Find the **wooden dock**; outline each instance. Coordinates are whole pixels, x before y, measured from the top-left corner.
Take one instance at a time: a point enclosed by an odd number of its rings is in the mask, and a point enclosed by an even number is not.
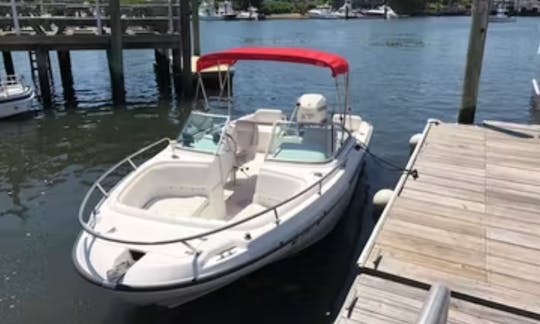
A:
[[[34,4],[13,1],[0,7],[0,49],[6,74],[16,74],[11,51],[28,51],[32,78],[43,107],[53,107],[54,81],[50,61],[50,51],[57,51],[65,104],[70,107],[76,102],[73,80],[70,52],[74,50],[106,50],[110,77],[112,100],[118,107],[126,104],[123,56],[123,49],[153,49],[155,53],[156,79],[159,91],[168,95],[173,80],[175,93],[189,99],[194,95],[194,83],[191,62],[192,53],[191,42],[192,25],[190,21],[191,10],[187,1],[179,1],[177,5],[171,3],[157,3],[155,7],[149,2],[143,6],[120,6],[120,0],[107,0],[106,3],[76,5],[68,4]],[[198,24],[194,21],[193,33],[196,50],[194,54],[198,55]]]
[[[419,176],[416,180],[408,175],[403,175],[359,259],[359,273],[337,318],[337,323],[416,323],[429,289],[433,283],[440,283],[451,289],[448,323],[540,323],[540,126],[493,122],[485,122],[480,126],[449,124],[432,121],[427,124],[422,139],[415,149],[408,164],[408,168],[416,169]]]

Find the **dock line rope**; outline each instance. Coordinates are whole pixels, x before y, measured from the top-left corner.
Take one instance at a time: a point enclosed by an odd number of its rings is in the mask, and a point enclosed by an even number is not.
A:
[[[412,169],[408,169],[404,167],[399,166],[396,164],[377,155],[369,150],[369,148],[363,145],[358,145],[360,149],[361,149],[366,153],[372,157],[375,162],[384,168],[390,171],[395,171],[405,173],[411,176],[416,180],[419,176],[419,174],[416,168]]]

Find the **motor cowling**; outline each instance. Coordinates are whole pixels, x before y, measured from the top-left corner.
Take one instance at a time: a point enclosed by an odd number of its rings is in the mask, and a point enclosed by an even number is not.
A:
[[[318,124],[325,123],[327,119],[327,103],[326,99],[323,95],[319,94],[304,94],[298,98],[297,103],[297,121],[300,123],[307,123]]]

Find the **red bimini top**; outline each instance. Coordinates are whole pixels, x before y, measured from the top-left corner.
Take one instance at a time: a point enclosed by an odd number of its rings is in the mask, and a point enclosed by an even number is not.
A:
[[[242,48],[234,48],[223,51],[206,54],[201,56],[197,62],[197,73],[210,67],[222,64],[234,65],[238,60],[252,60],[275,61],[308,64],[330,68],[332,72],[332,76],[335,77],[340,74],[344,74],[348,72],[348,62],[342,57],[338,55],[322,51],[303,48],[260,47],[246,47]]]

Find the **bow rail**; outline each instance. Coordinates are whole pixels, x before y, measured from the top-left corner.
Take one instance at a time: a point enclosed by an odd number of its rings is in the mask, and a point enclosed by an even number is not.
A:
[[[280,219],[277,209],[302,196],[311,190],[316,189],[317,194],[322,195],[322,190],[323,182],[340,169],[345,167],[346,162],[341,162],[327,173],[323,175],[315,182],[291,197],[273,206],[242,219],[211,230],[196,234],[172,239],[155,241],[140,241],[115,238],[96,231],[91,224],[95,224],[96,208],[100,206],[104,199],[108,197],[109,193],[101,184],[109,175],[123,165],[128,164],[133,168],[132,172],[139,167],[133,161],[134,158],[151,149],[165,142],[172,146],[175,142],[168,138],[164,138],[141,149],[125,158],[116,164],[99,177],[90,188],[84,198],[79,209],[78,219],[84,231],[94,237],[115,243],[141,245],[161,245],[177,243],[182,243],[192,250],[196,255],[201,253],[188,242],[190,241],[206,237],[240,225],[250,221],[273,211],[275,219],[274,223],[279,227]],[[87,220],[85,220],[84,212],[91,196],[97,190],[102,195],[100,200],[92,210]],[[121,181],[120,178],[115,185]]]

